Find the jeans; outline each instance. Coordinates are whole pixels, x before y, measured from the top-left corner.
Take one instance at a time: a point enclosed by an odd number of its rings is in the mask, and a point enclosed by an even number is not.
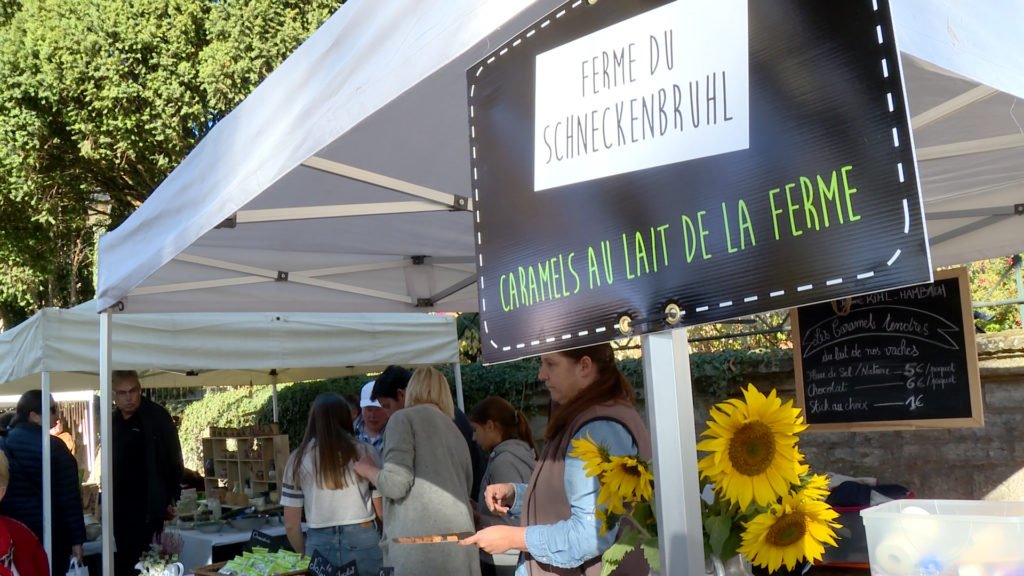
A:
[[[374,525],[355,524],[320,528],[311,528],[306,531],[305,556],[312,556],[314,551],[318,551],[336,567],[341,567],[355,559],[359,576],[377,576],[382,563],[382,552],[379,546],[380,536]]]

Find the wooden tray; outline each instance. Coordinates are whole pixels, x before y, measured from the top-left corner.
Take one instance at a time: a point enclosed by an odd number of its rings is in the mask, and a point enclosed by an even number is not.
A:
[[[197,567],[192,570],[192,574],[196,576],[225,576],[217,571],[227,563],[226,561],[203,566]],[[304,576],[308,575],[308,570],[300,570],[283,573],[279,573],[269,576]]]
[[[393,538],[392,541],[397,544],[428,544],[451,543],[456,543],[476,534],[473,532],[459,532],[461,533],[442,534],[413,537],[403,537]]]

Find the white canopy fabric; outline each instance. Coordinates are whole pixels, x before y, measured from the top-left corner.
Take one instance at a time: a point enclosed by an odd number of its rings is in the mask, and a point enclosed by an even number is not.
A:
[[[239,106],[215,128],[127,221],[100,240],[98,306],[101,310],[123,301],[125,312],[267,310],[300,311],[470,311],[476,308],[465,69],[559,3],[549,0],[437,0],[414,2],[351,0],[330,19]],[[983,3],[892,0],[896,35],[901,46],[934,264],[945,265],[1024,252],[1024,106],[1015,102],[1024,92],[1024,36],[1020,35],[1024,4],[1010,0]]]
[[[382,369],[389,364],[424,365],[458,362],[458,343],[454,318],[446,315],[375,314],[245,313],[120,314],[113,318],[113,369],[138,369],[144,387],[174,387],[216,385],[271,384],[332,377]],[[52,391],[92,390],[99,388],[99,319],[92,301],[72,309],[45,309],[13,329],[0,335],[0,394],[16,394],[40,387],[40,374],[49,372]]]

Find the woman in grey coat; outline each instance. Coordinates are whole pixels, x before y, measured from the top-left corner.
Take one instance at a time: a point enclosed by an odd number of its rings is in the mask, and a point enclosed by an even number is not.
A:
[[[498,524],[519,525],[521,519],[513,514],[497,515],[489,511],[485,498],[486,487],[491,484],[516,483],[524,484],[529,482],[537,460],[537,452],[527,416],[501,397],[488,397],[476,404],[468,416],[474,431],[474,440],[484,450],[489,452],[489,460],[477,495],[476,522],[478,529]],[[480,551],[482,576],[499,576],[513,574],[517,563],[518,552],[496,556]]]
[[[469,496],[473,479],[470,455],[465,440],[453,422],[454,406],[447,380],[435,368],[420,368],[415,371],[405,393],[405,407],[390,416],[385,437],[382,468],[378,469],[371,460],[363,458],[355,466],[356,472],[375,484],[384,499],[384,537],[381,544],[384,555],[384,566],[394,566],[396,576],[430,575],[480,576],[478,552],[475,547],[464,547],[455,542],[433,543],[396,543],[394,539],[475,531]]]

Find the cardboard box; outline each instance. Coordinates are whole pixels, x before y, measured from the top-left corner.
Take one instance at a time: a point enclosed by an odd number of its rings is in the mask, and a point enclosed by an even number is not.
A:
[[[1010,502],[914,499],[893,501],[861,511],[866,533],[872,576],[908,576],[918,574],[950,575],[975,574],[981,575],[1019,573],[1024,570],[1024,502]]]

